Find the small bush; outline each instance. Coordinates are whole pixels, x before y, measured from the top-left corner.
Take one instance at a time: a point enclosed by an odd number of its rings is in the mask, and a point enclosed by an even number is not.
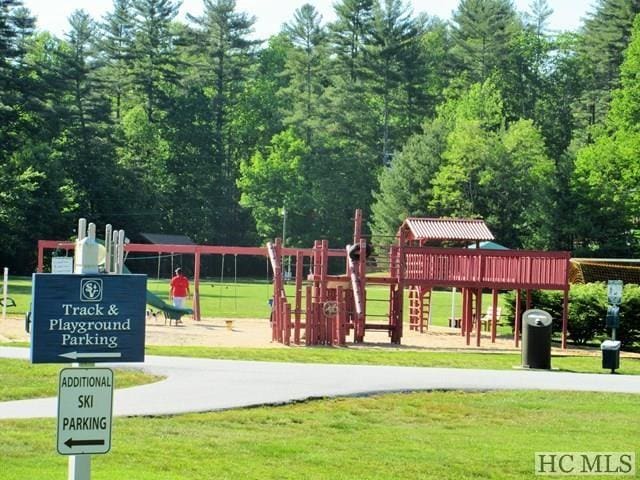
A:
[[[597,336],[605,334],[605,319],[607,307],[607,300],[606,285],[602,283],[581,284],[571,285],[569,295],[568,328],[568,338],[576,344],[583,344],[593,339]],[[640,335],[640,287],[628,285],[624,288],[629,290],[628,312],[622,308],[621,321],[625,323],[624,333],[627,344],[637,341]],[[532,307],[544,310],[551,314],[553,321],[553,332],[562,332],[563,293],[558,291],[531,291]],[[515,292],[509,292],[505,298],[505,309],[509,315],[509,321],[513,325],[515,314]],[[522,295],[520,308],[522,313],[526,308],[526,296]],[[626,299],[623,295],[623,306]]]
[[[607,308],[607,303],[606,286],[601,283],[591,283],[583,285],[572,285],[569,296],[568,337],[577,344],[583,344],[591,340],[597,335],[605,333],[605,319]]]
[[[620,308],[620,327],[617,331],[617,339],[620,340],[623,346],[630,346],[640,341],[640,286],[633,284],[624,285],[622,301]]]

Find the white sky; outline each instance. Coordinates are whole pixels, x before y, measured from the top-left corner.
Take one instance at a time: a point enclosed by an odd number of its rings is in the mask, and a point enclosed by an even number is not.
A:
[[[334,0],[237,0],[237,11],[246,12],[256,17],[255,34],[257,38],[265,39],[279,31],[283,23],[292,20],[294,11],[305,3],[311,3],[322,14],[324,23],[334,19],[333,8]],[[23,0],[23,4],[37,17],[37,25],[39,29],[49,31],[60,37],[68,28],[67,19],[75,9],[84,9],[95,19],[101,18],[107,11],[111,10],[112,0]],[[590,11],[595,0],[546,0],[554,12],[549,21],[549,28],[554,31],[567,30],[575,30],[580,24],[583,17]],[[445,19],[449,19],[452,11],[456,9],[459,0],[409,0],[415,13],[422,12]],[[203,0],[183,0],[179,18],[184,18],[185,14],[199,15],[203,9]],[[518,11],[527,11],[531,0],[512,0]]]

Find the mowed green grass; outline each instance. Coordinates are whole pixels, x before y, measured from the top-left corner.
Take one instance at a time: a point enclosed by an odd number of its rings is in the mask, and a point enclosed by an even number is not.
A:
[[[57,396],[58,390],[58,373],[64,366],[60,365],[38,364],[34,365],[26,360],[6,359],[0,358],[0,401]],[[114,373],[114,379],[115,388],[124,388],[159,381],[162,377],[146,374],[139,370],[127,369],[116,369]]]
[[[271,309],[268,303],[273,294],[272,284],[263,280],[246,280],[235,282],[222,282],[212,279],[203,279],[200,283],[200,305],[203,318],[269,318]],[[461,315],[461,296],[459,292],[453,296],[450,291],[433,291],[432,296],[431,316],[433,325],[447,326],[452,310],[457,318]],[[16,302],[16,306],[8,309],[8,313],[14,315],[23,315],[30,309],[31,297],[31,279],[24,277],[9,277],[9,294]],[[370,284],[367,289],[367,310],[373,323],[375,316],[386,316],[388,312],[389,288]],[[168,280],[148,279],[148,289],[168,302]],[[285,286],[290,302],[294,303],[294,285],[290,283]],[[491,295],[485,294],[483,298],[484,311],[491,303]],[[509,327],[500,327],[499,333],[510,333]],[[405,321],[408,321],[408,309],[405,308]],[[190,286],[193,292],[193,281]],[[387,320],[381,317],[381,322]]]
[[[640,427],[637,396],[616,394],[529,392],[427,392],[311,401],[278,407],[266,407],[168,417],[115,418],[113,427],[112,450],[109,454],[92,456],[92,479],[179,480],[213,479],[244,480],[292,479],[320,480],[511,479],[534,478],[534,452],[562,451],[638,452],[640,445]],[[66,478],[67,458],[55,453],[55,420],[0,421],[2,436],[2,480],[34,479],[43,480]]]
[[[637,395],[523,391],[471,393],[453,392],[428,392],[312,401],[277,407],[267,407],[169,417],[115,418],[111,453],[92,457],[93,480],[122,478],[147,479],[418,479],[534,478],[534,453],[540,451],[635,451],[640,447]],[[261,360],[334,363],[355,363],[476,368],[509,368],[520,363],[518,355],[479,354],[345,348],[239,349],[213,349],[189,347],[150,347],[147,353]],[[65,478],[68,459],[55,453],[55,419],[39,420],[0,420],[3,443],[0,479],[38,478],[43,480]],[[59,367],[45,366],[40,378],[20,364],[12,384],[46,384],[55,392]],[[582,372],[589,361],[599,366],[600,358],[553,358],[553,367]],[[639,361],[622,359],[624,373],[636,373]],[[1,364],[3,381],[7,367]],[[122,386],[119,372],[115,384]]]
[[[273,288],[271,284],[263,281],[241,282],[229,282],[221,283],[210,279],[206,279],[200,282],[200,305],[203,317],[248,318],[269,318],[271,310],[268,302],[273,294]],[[461,295],[459,291],[454,295],[449,291],[433,291],[432,295],[431,314],[433,325],[447,326],[452,310],[457,318],[461,316]],[[389,288],[384,286],[370,285],[367,288],[367,315],[370,322],[376,323],[375,317],[380,317],[379,323],[387,322],[389,306]],[[149,280],[148,289],[168,301],[168,288],[167,281]],[[295,302],[295,284],[287,283],[286,290],[289,301],[293,306]],[[491,295],[486,293],[483,297],[484,311],[491,303]],[[408,293],[405,299],[404,320],[408,323]],[[303,309],[305,304],[305,288],[303,287],[302,301]],[[510,328],[503,331],[510,332]]]
[[[506,353],[440,352],[421,350],[387,349],[360,347],[335,348],[317,347],[283,348],[249,348],[148,346],[146,350],[147,354],[173,356],[196,357],[217,359],[304,363],[368,365],[380,365],[422,367],[436,367],[501,370],[510,370],[522,364],[520,354]],[[601,369],[602,360],[600,356],[574,356],[552,355],[552,368],[568,372],[609,374],[610,370]],[[619,374],[636,375],[640,374],[640,358],[627,358],[623,357],[620,362],[621,368],[615,371]]]

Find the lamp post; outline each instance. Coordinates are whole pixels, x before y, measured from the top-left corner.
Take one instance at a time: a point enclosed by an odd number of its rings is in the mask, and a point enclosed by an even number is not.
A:
[[[285,247],[286,243],[286,219],[287,217],[286,206],[283,205],[282,212],[283,217],[282,236],[282,246]]]
[[[287,212],[286,207],[284,204],[282,210],[283,219],[282,242],[283,249],[286,245],[286,226]],[[285,280],[289,280],[291,277],[291,265],[290,258],[291,257],[287,256],[287,269],[285,275]]]

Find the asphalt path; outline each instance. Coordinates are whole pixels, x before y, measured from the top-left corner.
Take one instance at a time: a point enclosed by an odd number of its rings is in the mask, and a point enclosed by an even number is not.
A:
[[[311,364],[218,360],[195,358],[147,356],[144,363],[114,364],[100,364],[99,366],[138,368],[152,374],[166,377],[162,381],[140,386],[115,390],[113,411],[116,416],[168,415],[265,405],[276,405],[315,398],[370,395],[378,393],[438,390],[484,391],[493,390],[547,390],[640,393],[640,376],[571,373],[554,371],[512,370],[474,370],[438,368]],[[0,419],[50,417],[57,417],[57,398],[50,398],[0,402]],[[0,347],[0,357],[27,359],[29,350],[25,348]]]

